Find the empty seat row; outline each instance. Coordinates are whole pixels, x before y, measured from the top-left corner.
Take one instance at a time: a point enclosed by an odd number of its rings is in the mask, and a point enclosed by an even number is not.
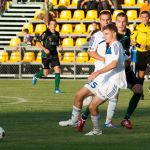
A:
[[[8,52],[2,51],[4,52],[0,52],[0,63],[3,62],[13,63],[20,62],[20,61],[23,62],[28,63],[32,62],[37,63],[41,63],[41,53],[40,51],[37,55],[37,57],[35,57],[35,53],[33,52],[25,52],[23,59],[21,61],[20,52],[16,51],[11,53],[10,58],[9,60],[8,57]],[[76,62],[80,63],[89,62],[94,62],[94,59],[90,58],[90,60],[87,52],[79,52],[75,58],[75,56],[73,52],[65,52],[63,57],[60,52],[59,54],[58,52],[58,56],[61,62],[67,63],[76,61]]]

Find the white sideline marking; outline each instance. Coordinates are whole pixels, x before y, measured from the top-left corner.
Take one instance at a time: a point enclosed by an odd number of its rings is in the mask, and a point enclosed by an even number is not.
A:
[[[16,99],[18,101],[14,102],[11,102],[9,103],[9,102],[5,104],[16,104],[27,102],[27,99],[26,99],[19,97],[14,97],[4,96],[0,96],[0,98],[12,99]]]

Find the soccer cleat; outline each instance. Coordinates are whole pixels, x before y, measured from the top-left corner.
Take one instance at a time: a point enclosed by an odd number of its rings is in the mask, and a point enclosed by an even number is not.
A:
[[[101,135],[102,135],[102,130],[96,129],[94,127],[94,129],[84,135],[88,136]]]
[[[75,125],[72,121],[71,119],[65,121],[61,121],[59,122],[59,126],[64,126],[62,127],[69,126],[75,126]]]
[[[76,127],[79,132],[82,132],[83,131],[84,123],[85,125],[85,120],[82,119],[82,116],[80,116],[78,120],[77,127]]]
[[[130,120],[126,119],[123,119],[120,124],[124,127],[126,127],[128,129],[132,129],[132,125]]]
[[[60,94],[62,92],[60,91],[62,90],[59,89],[55,90],[55,92],[56,94]]]
[[[37,81],[38,78],[34,76],[33,75],[32,81],[32,85],[36,85]]]
[[[117,126],[113,124],[113,122],[111,120],[110,122],[106,124],[105,122],[104,127],[106,128],[117,128]]]

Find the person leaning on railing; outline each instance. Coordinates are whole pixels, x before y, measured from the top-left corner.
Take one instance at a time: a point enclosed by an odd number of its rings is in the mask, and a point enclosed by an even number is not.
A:
[[[143,85],[144,81],[145,72],[148,64],[150,63],[150,21],[149,23],[150,16],[148,11],[144,11],[140,13],[141,24],[137,25],[131,37],[132,44],[136,46],[137,53],[137,57],[136,70],[138,74],[138,77],[142,85]],[[144,99],[144,95],[142,95],[141,99]]]

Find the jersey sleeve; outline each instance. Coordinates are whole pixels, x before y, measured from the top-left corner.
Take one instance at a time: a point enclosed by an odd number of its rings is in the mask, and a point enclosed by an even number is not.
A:
[[[98,41],[96,37],[97,36],[92,36],[89,42],[88,52],[89,51],[96,51],[98,46]]]
[[[114,44],[110,47],[111,49],[111,58],[109,58],[113,60],[112,61],[116,60],[117,62],[119,59],[119,52],[120,54],[119,47],[115,44]]]

